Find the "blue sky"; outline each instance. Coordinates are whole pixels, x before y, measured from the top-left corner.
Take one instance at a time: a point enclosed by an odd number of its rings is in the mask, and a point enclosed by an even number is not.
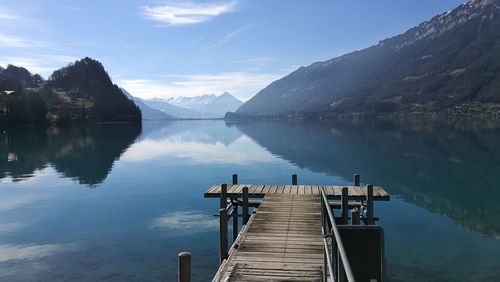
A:
[[[23,66],[46,77],[54,70],[82,57],[89,56],[102,62],[115,83],[125,88],[134,95],[145,98],[160,97],[191,96],[228,91],[243,100],[247,100],[268,84],[301,66],[328,59],[375,44],[380,40],[400,33],[438,14],[452,9],[464,2],[453,0],[380,0],[376,1],[334,0],[246,0],[220,1],[100,0],[72,1],[67,0],[0,0],[0,65],[5,67],[9,63]]]

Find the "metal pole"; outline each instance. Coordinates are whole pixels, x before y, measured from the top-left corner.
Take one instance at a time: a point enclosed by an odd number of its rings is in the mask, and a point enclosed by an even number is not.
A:
[[[178,282],[190,282],[191,280],[191,253],[187,252],[182,252],[178,254]]]

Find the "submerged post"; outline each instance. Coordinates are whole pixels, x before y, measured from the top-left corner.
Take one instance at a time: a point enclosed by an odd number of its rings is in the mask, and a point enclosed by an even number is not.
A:
[[[178,282],[190,282],[191,280],[191,253],[187,252],[182,252],[178,254]]]
[[[359,225],[360,223],[360,212],[358,208],[354,208],[351,213],[352,221],[352,225]]]
[[[220,204],[220,208],[222,208],[226,209],[227,207],[227,184],[221,184]]]
[[[247,224],[247,223],[249,219],[249,204],[248,191],[248,187],[243,187],[243,196],[242,200],[243,218],[243,224]]]
[[[292,177],[292,185],[297,185],[297,174],[293,174]]]
[[[366,206],[367,212],[366,210],[367,218],[367,224],[369,225],[373,225],[374,223],[373,201],[373,185],[370,184],[366,186],[367,190],[367,208]]]
[[[358,174],[354,174],[354,186],[360,186],[360,175]]]
[[[233,174],[232,177],[232,184],[234,185],[238,184],[238,174]]]
[[[343,187],[342,190],[341,202],[341,206],[342,214],[341,213],[342,219],[342,224],[348,224],[348,209],[349,211],[348,202],[348,187]]]
[[[227,211],[225,208],[221,208],[219,211],[220,237],[220,263],[222,264],[223,261],[228,258],[228,236],[227,215]]]

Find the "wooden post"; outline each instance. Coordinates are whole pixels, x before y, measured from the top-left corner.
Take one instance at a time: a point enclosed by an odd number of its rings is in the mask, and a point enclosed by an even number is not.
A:
[[[238,184],[238,174],[233,174],[232,177],[232,184],[234,185]]]
[[[374,223],[374,218],[373,199],[373,185],[370,184],[366,186],[367,190],[367,207],[366,205],[367,223],[369,225],[373,225]]]
[[[219,210],[220,236],[220,263],[222,264],[223,261],[228,258],[228,236],[227,215],[227,211],[224,207]]]
[[[226,209],[227,207],[227,184],[221,184],[220,204],[220,208],[222,208]]]
[[[178,282],[190,282],[191,280],[191,253],[187,252],[182,252],[178,254]]]
[[[231,200],[233,207],[232,215],[233,219],[233,226],[232,230],[233,234],[233,242],[235,241],[237,237],[239,232],[238,231],[239,224],[238,223],[238,207],[237,196],[233,196],[235,197],[231,197]]]
[[[341,202],[342,218],[342,224],[348,224],[348,213],[349,209],[348,204],[348,187],[343,187],[342,190]]]
[[[358,174],[354,174],[354,186],[360,186],[360,175]]]
[[[354,208],[351,213],[352,221],[352,225],[359,225],[360,223],[360,212],[358,208]]]
[[[247,224],[247,223],[249,219],[249,200],[248,191],[248,187],[243,187],[243,196],[242,200],[243,210],[243,224]]]
[[[292,177],[292,185],[297,185],[297,174],[293,174]]]

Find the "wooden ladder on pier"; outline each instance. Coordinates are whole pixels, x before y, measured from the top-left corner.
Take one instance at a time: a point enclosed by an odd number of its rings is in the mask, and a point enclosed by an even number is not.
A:
[[[320,195],[278,194],[267,194],[261,204],[240,233],[228,257],[222,264],[212,281],[322,281],[324,273],[323,240],[321,226],[321,200]]]

